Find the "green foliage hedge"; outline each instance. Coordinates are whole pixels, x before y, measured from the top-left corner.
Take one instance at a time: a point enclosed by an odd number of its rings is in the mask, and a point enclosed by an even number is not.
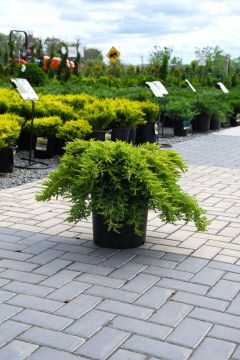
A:
[[[83,139],[87,137],[92,131],[92,127],[91,126],[87,121],[80,119],[76,120],[71,120],[66,122],[61,126],[57,129],[56,137],[65,141],[66,142],[71,141],[75,139]]]
[[[55,136],[59,128],[61,127],[63,123],[60,117],[54,116],[50,117],[35,118],[33,124],[33,132],[38,136],[51,137]],[[31,126],[31,121],[27,121],[24,126],[25,130],[30,130]]]
[[[0,115],[0,149],[5,148],[11,147],[17,140],[20,134],[21,128],[21,127],[19,123],[19,117],[13,114],[4,114]]]

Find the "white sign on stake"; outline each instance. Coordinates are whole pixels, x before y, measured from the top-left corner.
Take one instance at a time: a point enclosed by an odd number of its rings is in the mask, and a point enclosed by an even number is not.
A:
[[[218,82],[217,84],[223,92],[224,93],[229,93],[229,91],[222,82]]]
[[[156,97],[163,97],[163,94],[162,93],[156,85],[156,84],[153,83],[155,82],[146,82],[146,83],[150,88],[153,93]]]
[[[23,99],[24,100],[39,100],[39,98],[32,87],[29,83],[28,80],[21,78],[11,78],[11,82],[12,82]]]
[[[196,93],[197,92],[195,88],[193,86],[188,79],[185,79],[185,82],[188,84],[192,91]]]
[[[168,95],[168,91],[167,90],[164,86],[160,81],[155,81],[153,82],[159,90],[163,95]]]

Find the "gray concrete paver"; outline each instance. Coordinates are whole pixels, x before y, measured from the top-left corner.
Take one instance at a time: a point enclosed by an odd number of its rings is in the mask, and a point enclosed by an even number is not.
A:
[[[240,359],[239,343],[240,339],[240,184],[240,127],[200,137],[173,146],[186,158],[190,170],[179,181],[186,191],[196,196],[213,222],[204,233],[197,233],[192,225],[180,222],[175,225],[165,224],[159,220],[154,212],[149,212],[149,225],[146,243],[138,249],[114,250],[100,248],[93,243],[91,219],[74,224],[66,224],[64,220],[68,204],[63,200],[38,203],[33,199],[40,186],[35,183],[0,191],[0,358],[11,360],[47,360],[108,359],[119,360],[172,359],[215,360]]]

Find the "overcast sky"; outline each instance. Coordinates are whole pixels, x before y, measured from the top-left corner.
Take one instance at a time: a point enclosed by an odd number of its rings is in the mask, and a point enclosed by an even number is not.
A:
[[[0,32],[7,34],[12,30],[19,30],[32,31],[34,36],[44,38],[54,36],[68,42],[79,39],[82,46],[98,48],[105,55],[113,45],[121,52],[120,60],[125,63],[139,64],[149,60],[149,54],[154,50],[154,46],[166,47],[172,47],[174,55],[181,57],[185,63],[195,58],[195,47],[213,46],[218,45],[233,58],[240,56],[240,9],[239,0],[128,0],[20,0],[7,0],[1,2],[0,19]]]

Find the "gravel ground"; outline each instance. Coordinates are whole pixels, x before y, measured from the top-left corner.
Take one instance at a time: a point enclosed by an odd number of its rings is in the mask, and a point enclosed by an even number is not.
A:
[[[12,173],[0,173],[0,189],[4,189],[14,187],[40,179],[43,179],[50,171],[58,166],[59,161],[60,157],[55,155],[53,159],[35,159],[36,161],[40,161],[49,165],[46,167],[41,164],[34,164],[34,169],[25,169],[16,167],[18,166],[25,166],[29,164],[29,160],[23,161],[22,157],[29,159],[29,151],[19,151],[16,155],[14,162],[14,168]]]
[[[12,173],[0,173],[0,189],[4,189],[13,187],[17,186],[37,180],[43,179],[50,171],[58,166],[60,156],[55,156],[51,159],[36,159],[36,161],[40,161],[49,164],[47,168],[39,164],[35,164],[33,169],[23,169],[16,167],[23,165],[28,165],[28,161],[21,160],[22,156],[28,159],[29,153],[26,151],[19,151],[16,155],[14,163],[14,169]],[[197,137],[206,136],[212,133],[212,131],[206,134],[197,133],[189,134],[185,137],[181,137],[173,136],[172,128],[164,128],[164,136],[159,135],[159,144],[164,148],[168,148],[174,146],[174,144],[181,142],[188,141]]]

